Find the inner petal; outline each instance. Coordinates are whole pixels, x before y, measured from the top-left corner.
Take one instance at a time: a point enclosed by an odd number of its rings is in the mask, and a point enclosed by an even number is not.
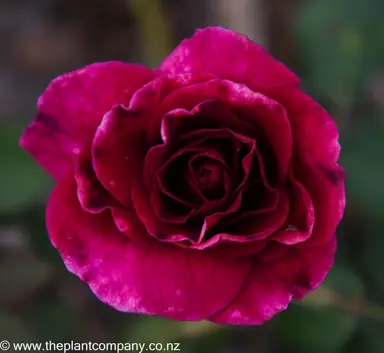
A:
[[[191,168],[193,172],[193,176],[194,180],[201,192],[206,198],[211,200],[215,199],[219,199],[225,196],[226,192],[226,186],[224,181],[223,172],[224,167],[221,163],[216,160],[203,156],[198,156],[191,161]]]
[[[87,143],[79,152],[75,159],[75,165],[74,172],[77,188],[77,193],[80,204],[85,211],[92,213],[101,213],[107,208],[114,207],[118,207],[119,203],[103,186],[98,179],[93,168],[90,143]]]
[[[225,119],[217,119],[217,125],[206,125],[202,119],[189,120],[189,124],[193,123],[195,129],[197,120],[200,124],[198,128],[226,127],[238,133],[260,139],[259,143],[266,149],[273,159],[268,165],[268,171],[273,168],[275,180],[273,184],[284,181],[287,175],[293,147],[291,126],[284,107],[276,101],[260,93],[254,92],[244,85],[221,79],[214,79],[209,81],[184,87],[170,94],[163,102],[168,111],[182,107],[184,111],[190,111],[190,115],[200,116],[199,110],[203,110],[199,102],[208,102],[212,99],[225,102],[225,107],[230,110]],[[181,122],[176,117],[163,119],[164,129],[168,125],[169,131],[174,130],[180,131],[182,129],[174,122]]]

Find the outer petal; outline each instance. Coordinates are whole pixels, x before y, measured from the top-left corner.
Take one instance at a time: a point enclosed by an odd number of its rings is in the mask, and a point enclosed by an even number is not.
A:
[[[260,324],[267,320],[271,319],[274,315],[286,309],[292,298],[299,299],[306,293],[315,288],[322,282],[332,265],[335,249],[335,238],[324,246],[303,250],[291,249],[279,258],[272,258],[270,262],[255,262],[252,270],[242,290],[229,307],[218,313],[211,318],[212,322],[223,324],[254,325]]]
[[[190,73],[210,73],[222,78],[245,84],[252,89],[260,84],[274,86],[278,85],[285,86],[299,86],[299,78],[281,63],[277,61],[264,49],[259,45],[251,41],[245,36],[224,28],[218,27],[208,27],[208,28],[197,30],[192,38],[184,40],[164,61],[155,71],[156,75]]]
[[[107,208],[112,206],[119,207],[118,203],[107,191],[101,184],[97,178],[93,169],[90,153],[90,148],[89,144],[86,144],[79,153],[75,161],[74,175],[77,186],[77,193],[80,204],[84,210],[93,213],[101,213]]]
[[[297,89],[273,89],[264,87],[259,90],[281,103],[285,107],[291,124],[294,143],[293,150],[293,169],[296,179],[304,185],[313,201],[315,222],[312,235],[306,242],[302,243],[303,247],[318,245],[326,243],[335,236],[335,230],[341,219],[345,208],[345,175],[343,170],[337,163],[340,151],[340,146],[338,142],[338,132],[336,124],[325,110],[311,98]]]
[[[117,231],[108,212],[96,215],[83,212],[76,197],[75,182],[71,179],[63,178],[58,184],[52,193],[47,212],[47,226],[53,244],[59,250],[68,269],[86,282],[100,299],[118,310],[156,315],[182,320],[200,320],[208,317],[229,304],[238,292],[251,268],[250,260],[238,261],[221,259],[198,252],[188,251],[160,244],[152,247],[132,242],[128,237]]]
[[[21,146],[27,150],[53,177],[58,178],[64,175],[72,163],[72,154],[77,153],[79,149],[93,134],[105,113],[114,105],[118,103],[128,104],[134,92],[153,77],[152,71],[142,66],[127,64],[120,62],[107,62],[89,65],[81,69],[63,75],[53,80],[38,101],[38,114],[34,122],[25,130],[20,142]]]
[[[290,202],[290,213],[283,229],[273,236],[273,239],[284,244],[291,245],[301,243],[307,240],[312,234],[315,219],[314,218],[314,208],[310,196],[302,184],[296,180],[290,172],[290,179],[287,186]]]
[[[118,200],[127,206],[131,205],[131,189],[138,179],[142,177],[142,173],[143,163],[147,147],[145,143],[145,121],[141,116],[137,116],[134,111],[126,108],[120,105],[115,107],[105,114],[101,123],[97,129],[92,144],[92,160],[94,169],[97,177],[105,188]]]

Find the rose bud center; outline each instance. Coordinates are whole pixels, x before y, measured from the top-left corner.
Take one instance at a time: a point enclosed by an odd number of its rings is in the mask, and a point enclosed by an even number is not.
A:
[[[215,199],[223,197],[225,193],[225,187],[223,179],[223,167],[220,162],[210,159],[211,158],[201,157],[203,158],[198,158],[192,163],[192,167],[194,174],[194,178],[198,186],[201,191],[207,198],[211,199]]]

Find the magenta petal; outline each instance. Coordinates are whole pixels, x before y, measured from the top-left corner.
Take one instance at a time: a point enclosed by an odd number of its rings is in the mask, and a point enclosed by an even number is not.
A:
[[[171,109],[163,118],[161,124],[161,133],[164,143],[168,143],[178,139],[182,135],[193,131],[197,132],[202,129],[218,129],[222,128],[246,135],[254,134],[254,127],[246,122],[241,120],[232,113],[229,106],[224,101],[216,99],[208,99],[199,103],[190,110],[179,108],[172,109],[169,101],[167,105],[167,109]],[[172,105],[189,106],[182,100],[188,100],[188,96],[173,94]]]
[[[249,258],[249,256],[254,255],[258,253],[262,253],[268,242],[266,239],[262,241],[244,242],[238,242],[238,243],[226,241],[220,241],[214,244],[214,246],[205,249],[204,251],[210,254],[216,255],[225,258],[232,259],[236,259]]]
[[[75,163],[74,174],[77,186],[77,193],[80,204],[84,210],[93,213],[101,213],[107,208],[118,205],[118,203],[101,184],[97,178],[92,165],[92,161],[90,153],[90,147],[87,143],[77,157]]]
[[[240,294],[229,307],[212,317],[211,321],[220,324],[245,325],[258,325],[270,319],[276,314],[286,309],[292,298],[292,294],[289,287],[283,279],[279,275],[281,263],[268,263],[270,264],[256,265],[255,264]]]
[[[145,158],[143,167],[144,171],[143,176],[146,189],[151,201],[151,206],[156,216],[161,221],[178,224],[183,224],[195,213],[199,204],[177,192],[175,190],[177,184],[179,189],[184,189],[188,188],[186,177],[183,169],[187,169],[187,163],[175,163],[175,161],[179,160],[188,159],[191,152],[196,153],[199,149],[189,150],[180,150],[169,158],[166,158],[166,146],[162,145],[156,145],[149,150]],[[177,164],[178,172],[173,176],[180,179],[184,175],[183,180],[179,180],[179,184],[174,182],[173,178],[169,176],[168,168],[171,163]]]
[[[235,217],[234,223],[228,227],[228,233],[231,233],[231,241],[240,241],[261,240],[270,236],[279,229],[286,222],[289,212],[289,201],[287,195],[283,190],[279,190],[278,196],[279,194],[278,203],[274,209],[274,205],[266,205],[268,208],[259,212],[251,212],[244,218],[240,218],[237,222]]]
[[[147,232],[152,236],[164,242],[174,242],[183,241],[191,239],[198,239],[200,231],[199,227],[195,227],[192,229],[186,224],[174,224],[166,222],[159,218],[156,213],[151,202],[152,201],[147,191],[143,185],[137,184],[132,190],[132,200],[138,217],[145,227]]]
[[[133,65],[120,62],[104,62],[90,65],[70,73],[65,74],[53,80],[38,101],[38,114],[35,120],[24,132],[19,143],[54,177],[60,179],[73,165],[73,154],[78,152],[79,148],[92,137],[95,130],[105,113],[114,105],[120,103],[128,103],[134,92],[152,78],[153,74],[151,70],[139,65]]]
[[[258,325],[270,319],[276,314],[286,309],[292,298],[299,299],[309,291],[314,289],[321,283],[333,264],[335,248],[335,239],[323,246],[303,250],[291,249],[280,258],[276,258],[269,262],[255,262],[249,276],[241,292],[229,306],[221,312],[214,315],[210,320],[216,323],[223,324],[248,325]]]
[[[244,83],[252,89],[262,84],[274,86],[278,85],[285,86],[299,86],[299,78],[281,63],[275,60],[268,52],[255,42],[251,41],[245,36],[230,30],[219,27],[208,27],[208,28],[197,30],[192,38],[184,40],[163,62],[155,71],[156,75],[161,75],[189,73],[208,73],[237,82]]]
[[[343,170],[337,163],[340,151],[340,146],[338,142],[338,132],[336,124],[325,110],[311,98],[297,89],[281,89],[273,90],[269,88],[260,89],[285,107],[292,126],[292,131],[295,143],[294,148],[293,169],[297,180],[302,183],[312,199],[315,215],[315,222],[312,235],[302,246],[304,247],[324,244],[334,238],[336,228],[342,217],[345,206],[345,175]]]
[[[274,173],[280,176],[280,180],[284,180],[289,168],[292,152],[293,142],[290,122],[283,105],[265,95],[253,91],[244,85],[221,79],[213,79],[208,81],[194,84],[180,88],[167,96],[162,105],[164,110],[170,111],[181,107],[185,110],[189,110],[198,115],[207,110],[211,109],[218,99],[226,103],[224,107],[230,108],[230,116],[227,112],[221,122],[221,127],[230,129],[235,132],[244,131],[248,135],[258,140],[259,148],[263,150],[263,154],[269,154],[273,165],[269,168],[277,171]],[[166,123],[171,123],[174,132],[176,123],[165,119],[163,131],[166,131]],[[179,109],[176,118],[184,113]],[[207,122],[216,120],[220,124],[218,119],[207,119]],[[163,133],[163,137],[169,135]]]
[[[142,165],[146,152],[144,127],[146,123],[140,117],[136,116],[134,111],[127,109],[122,106],[116,106],[104,116],[102,121],[95,134],[92,146],[92,152],[93,164],[97,177],[105,188],[118,200],[126,205],[131,205],[131,189],[138,179],[142,178]]]
[[[313,203],[315,221],[311,237],[306,241],[301,244],[304,247],[310,247],[323,244],[335,238],[336,229],[342,217],[345,206],[345,197],[344,174],[343,169],[339,166],[330,171],[338,175],[339,180],[335,183],[329,180],[329,179],[321,168],[317,168],[313,166],[311,169],[304,168],[305,174],[301,177],[301,181],[310,195]],[[322,184],[322,188],[318,187]]]
[[[273,239],[284,244],[289,245],[301,243],[307,240],[312,234],[313,228],[315,221],[313,204],[310,196],[301,183],[300,183],[291,176],[290,184],[288,190],[290,201],[290,211],[285,228],[273,236]]]
[[[186,86],[206,81],[212,78],[212,75],[198,75],[184,74],[186,75],[162,76],[157,78],[149,82],[142,88],[137,91],[133,96],[129,106],[130,110],[135,111],[137,116],[141,116],[151,122],[147,128],[147,135],[146,139],[148,144],[152,146],[161,142],[161,123],[162,117],[170,110],[163,106],[163,101],[174,91]]]
[[[117,231],[109,214],[105,213],[96,215],[88,214],[82,210],[76,198],[75,184],[73,180],[63,179],[58,183],[51,196],[47,212],[47,226],[53,244],[59,250],[68,269],[82,279],[102,301],[121,311],[158,315],[178,320],[200,320],[211,316],[229,304],[239,291],[251,267],[250,261],[234,261],[206,255],[201,252],[189,251],[160,244],[153,247],[137,244]]]
[[[49,174],[54,178],[57,179],[67,174],[73,167],[76,156],[81,149],[82,145],[79,141],[77,141],[66,131],[61,130],[56,124],[53,117],[39,113],[29,127],[25,129],[20,139],[20,146],[29,152],[45,170]]]

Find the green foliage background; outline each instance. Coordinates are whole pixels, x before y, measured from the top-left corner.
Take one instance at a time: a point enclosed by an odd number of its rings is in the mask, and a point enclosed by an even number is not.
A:
[[[181,352],[240,353],[384,353],[384,159],[384,2],[380,0],[307,0],[296,4],[290,16],[292,45],[290,49],[296,59],[294,68],[302,78],[304,88],[327,108],[339,123],[342,149],[341,163],[347,171],[347,208],[344,220],[338,230],[339,247],[335,265],[323,286],[300,302],[290,306],[288,310],[261,327],[227,327],[206,323],[175,322],[163,319],[119,313],[100,303],[80,281],[66,271],[55,249],[51,247],[44,226],[45,204],[53,183],[29,156],[17,146],[21,130],[34,116],[33,108],[20,117],[0,116],[0,338],[12,341],[92,341],[181,342]],[[131,0],[124,9],[127,20],[122,20],[132,35],[133,51],[121,53],[117,50],[108,54],[93,50],[84,60],[89,62],[108,59],[139,60],[155,66],[177,42],[180,36],[172,19],[178,17],[183,1],[176,6],[173,1]],[[47,78],[75,68],[76,64],[71,62],[54,66],[51,72],[45,72]],[[192,24],[186,34],[192,35],[195,14],[188,20]],[[40,92],[31,91],[30,95],[35,101]],[[0,45],[6,47],[4,37],[0,36]],[[60,21],[60,17],[52,15],[52,21]],[[0,5],[0,11],[7,11],[6,5]],[[129,45],[130,37],[121,42]],[[101,2],[96,1],[94,6],[103,6]],[[70,2],[76,11],[83,11]],[[15,1],[23,6],[26,1]],[[36,11],[44,11],[36,5]]]

